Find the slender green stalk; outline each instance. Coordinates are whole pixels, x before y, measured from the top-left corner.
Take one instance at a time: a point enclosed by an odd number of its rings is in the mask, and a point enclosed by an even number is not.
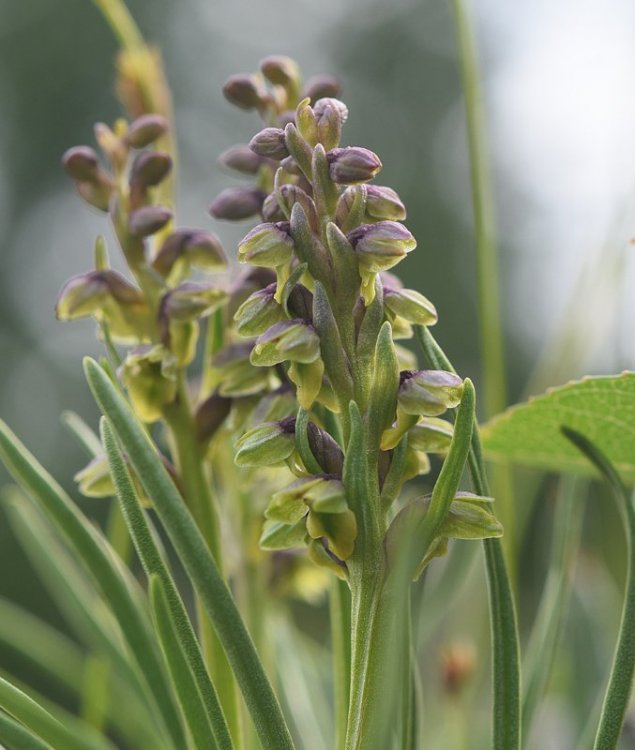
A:
[[[631,497],[612,464],[602,452],[583,435],[567,427],[561,427],[562,432],[593,464],[607,481],[623,515],[625,528],[628,564],[624,605],[616,649],[594,745],[594,750],[615,750],[618,746],[625,716],[632,690],[633,676],[635,672],[635,506]]]
[[[518,750],[521,745],[520,664],[520,649],[514,600],[510,581],[500,539],[484,539],[486,569],[489,595],[491,635],[493,658],[492,662],[493,706],[493,750]],[[483,460],[478,427],[475,423],[472,435],[472,442],[468,462],[473,485],[478,495],[489,496],[490,490]],[[416,325],[415,334],[422,347],[424,355],[433,367],[454,372],[452,364],[427,328]]]
[[[0,742],[5,743],[13,750],[55,750],[51,746],[0,710]]]
[[[164,415],[171,431],[176,450],[177,467],[184,490],[184,498],[193,515],[220,572],[223,568],[220,528],[217,505],[211,491],[211,484],[205,473],[202,450],[196,438],[196,429],[187,391],[184,373],[179,374],[179,389],[177,399],[165,408]],[[232,737],[239,748],[242,743],[242,730],[236,685],[224,651],[205,614],[201,602],[197,600],[197,608],[204,652],[208,666],[217,688]]]
[[[126,523],[147,576],[157,576],[161,581],[172,620],[192,672],[219,750],[232,750],[233,746],[221,707],[217,695],[206,668],[186,610],[169,570],[154,539],[144,512],[127,469],[116,444],[114,434],[105,419],[102,425],[102,437],[108,458],[110,469]]]
[[[333,663],[335,718],[335,748],[340,749],[344,747],[346,732],[350,691],[351,644],[350,636],[351,630],[351,602],[350,593],[347,583],[334,577],[330,585],[329,601]]]
[[[230,592],[220,573],[206,543],[174,484],[157,455],[156,451],[131,409],[95,361],[88,358],[84,362],[86,376],[96,401],[109,420],[131,463],[149,496],[153,498],[154,506],[195,589],[202,602],[226,653],[253,719],[264,747],[279,750],[293,750],[294,745],[279,705]]]
[[[529,738],[533,717],[549,681],[569,601],[570,590],[569,581],[571,565],[579,546],[583,515],[580,511],[579,500],[574,493],[575,479],[566,476],[561,482],[553,528],[551,560],[546,582],[527,647],[524,662],[524,687],[522,699],[523,736]]]
[[[115,750],[114,745],[90,726],[78,720],[74,721],[71,726],[61,723],[47,711],[26,694],[0,676],[0,706],[40,737],[54,747],[66,750]]]
[[[4,423],[0,421],[0,456],[8,470],[22,487],[40,505],[56,524],[74,549],[99,586],[121,628],[122,632],[164,719],[166,728],[177,746],[183,746],[184,740],[182,728],[151,633],[147,616],[140,602],[132,592],[136,590],[131,576],[124,573],[124,569],[115,559],[105,540],[82,515],[72,501],[50,475],[45,471]]]
[[[122,48],[128,51],[134,51],[145,46],[143,38],[132,16],[126,6],[124,0],[93,0],[94,3],[104,16],[118,40]]]
[[[493,203],[485,133],[485,122],[476,48],[465,0],[451,0],[453,12],[465,106],[473,210],[476,238],[476,249],[479,321],[484,370],[484,402],[486,415],[491,416],[503,410],[506,405],[506,382],[503,349],[503,338],[500,314],[499,281]]]

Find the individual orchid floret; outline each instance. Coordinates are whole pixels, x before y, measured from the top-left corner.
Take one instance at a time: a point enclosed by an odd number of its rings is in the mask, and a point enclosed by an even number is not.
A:
[[[272,326],[286,318],[283,307],[275,301],[276,284],[274,283],[252,294],[239,308],[234,316],[234,320],[239,334],[246,337],[259,336]]]
[[[447,409],[457,407],[461,401],[463,390],[463,380],[457,375],[453,373],[439,370],[422,370],[417,371],[401,371],[400,376],[400,385],[398,393],[398,407],[407,414],[421,416],[437,416],[444,413]]]
[[[290,232],[290,224],[286,222],[269,222],[259,225],[249,232],[238,245],[238,258],[240,262],[275,269],[278,282],[276,297],[276,301],[280,301],[283,286],[288,277],[289,266],[294,254],[294,242]]]
[[[382,163],[377,155],[368,149],[360,147],[344,147],[342,148],[334,148],[327,153],[330,177],[335,183],[349,185],[367,182],[375,177],[382,167]]]
[[[250,218],[260,213],[262,206],[267,194],[259,188],[233,187],[222,191],[212,203],[209,210],[210,214],[215,218],[235,221]]]
[[[223,348],[212,360],[211,364],[219,394],[225,397],[238,398],[266,393],[280,384],[272,369],[255,366],[250,362],[250,358],[254,343],[246,342],[231,344]]]
[[[237,442],[234,460],[238,466],[247,466],[256,467],[269,466],[284,462],[292,455],[295,449],[295,418],[289,418],[276,422],[264,423],[246,432]]]
[[[132,405],[137,415],[143,422],[152,423],[163,417],[165,407],[173,402],[177,393],[176,369],[174,360],[167,356],[162,346],[141,348],[128,354],[122,366],[122,379],[127,390]]]
[[[129,126],[125,136],[125,142],[130,148],[137,149],[142,149],[152,144],[167,132],[169,128],[167,120],[163,116],[155,114],[147,114],[139,117],[132,122]]]
[[[438,318],[435,306],[423,295],[416,291],[402,288],[384,288],[384,304],[390,321],[400,318],[413,324],[429,326],[436,324]]]
[[[347,237],[358,257],[359,271],[362,281],[362,295],[367,305],[371,303],[375,295],[375,274],[389,269],[395,266],[410,252],[416,247],[416,240],[406,227],[398,222],[390,221],[382,221],[372,224],[363,224],[350,232]]]
[[[66,171],[75,182],[77,191],[86,202],[102,211],[108,211],[110,202],[114,187],[112,177],[100,166],[96,152],[92,148],[85,146],[80,146],[69,149],[63,156],[62,162]]]
[[[267,104],[268,96],[267,92],[262,85],[254,75],[246,74],[237,74],[230,76],[223,88],[223,93],[226,99],[231,103],[241,109],[247,110],[260,109]]]
[[[227,259],[221,243],[216,235],[208,231],[185,229],[178,229],[171,233],[162,244],[152,263],[153,268],[166,278],[174,271],[177,276],[184,275],[192,268],[196,268],[208,271],[216,271],[224,269],[227,263]]]
[[[258,366],[271,366],[285,362],[312,363],[320,357],[320,339],[312,325],[303,319],[292,319],[277,323],[256,339],[251,355],[251,363]]]
[[[246,144],[239,144],[231,147],[221,154],[218,160],[219,164],[224,168],[233,170],[246,175],[257,175],[263,162],[263,158],[259,156]]]
[[[159,206],[143,206],[131,212],[128,218],[128,231],[135,237],[145,237],[155,234],[165,227],[172,220],[172,213],[169,209]]]
[[[268,127],[256,134],[249,143],[249,148],[258,156],[279,161],[290,155],[286,145],[285,136],[285,132],[282,128]]]

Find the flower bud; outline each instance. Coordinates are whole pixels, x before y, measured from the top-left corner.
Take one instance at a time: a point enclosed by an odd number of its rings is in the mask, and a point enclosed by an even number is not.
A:
[[[128,220],[128,229],[133,236],[140,237],[149,236],[158,232],[170,222],[172,218],[172,213],[169,209],[159,206],[143,206],[130,213]]]
[[[231,147],[221,154],[218,161],[221,166],[248,175],[256,175],[263,161],[262,157],[258,156],[248,145],[239,144]]]
[[[342,148],[334,148],[326,154],[329,165],[329,171],[331,179],[338,184],[354,184],[366,182],[373,179],[382,166],[378,156],[370,150],[360,147],[346,147]]]
[[[234,319],[239,334],[246,337],[258,336],[275,324],[285,319],[284,309],[275,301],[276,284],[272,283],[263,289],[253,293],[239,308],[234,315]]]
[[[313,295],[303,284],[295,283],[287,299],[287,311],[296,318],[300,318],[311,321],[313,314]]]
[[[254,76],[247,74],[231,75],[223,87],[223,94],[228,101],[238,107],[245,110],[251,110],[259,108],[263,105],[266,100],[267,95]]]
[[[416,247],[416,241],[411,233],[402,224],[391,221],[382,221],[374,224],[365,224],[355,229],[347,235],[349,241],[358,254],[361,269],[371,272],[379,272],[391,268]]]
[[[421,294],[413,290],[405,289],[388,289],[384,288],[384,303],[385,307],[392,315],[397,316],[411,323],[418,325],[432,325],[436,323],[438,319],[435,306],[425,297]]]
[[[96,152],[91,148],[87,146],[79,146],[68,149],[62,157],[62,162],[65,170],[72,179],[83,182],[92,182],[96,180],[99,168],[98,158]]]
[[[95,137],[100,147],[110,162],[118,168],[124,168],[127,158],[127,147],[118,135],[104,123],[96,123],[94,127]]]
[[[266,223],[270,223],[271,222],[286,221],[288,217],[284,213],[280,206],[275,192],[268,195],[263,204],[262,209],[262,216]]]
[[[310,98],[313,104],[322,98],[338,97],[341,92],[341,86],[338,80],[332,76],[324,75],[319,75],[309,79],[306,83],[303,91],[302,96]]]
[[[233,460],[237,466],[248,466],[257,467],[268,466],[282,462],[291,456],[295,449],[295,418],[276,422],[264,423],[246,432],[236,443],[236,452]]]
[[[449,448],[453,434],[453,427],[451,423],[445,420],[430,417],[423,419],[408,431],[408,446],[417,451],[436,453],[445,451]]]
[[[274,268],[288,263],[293,256],[294,245],[288,222],[278,222],[276,223],[264,223],[257,226],[248,233],[240,242],[238,248],[238,258],[240,262],[253,264],[270,268]]]
[[[267,127],[255,135],[251,140],[249,144],[250,149],[256,154],[262,157],[273,159],[278,161],[285,158],[289,155],[285,140],[285,132],[282,128]]]
[[[384,220],[401,221],[406,218],[406,208],[396,192],[387,186],[368,185],[366,189],[366,214],[369,220],[373,221]]]
[[[209,211],[212,216],[217,219],[240,220],[252,217],[259,213],[267,194],[259,188],[233,187],[224,189],[211,204]]]
[[[200,230],[178,229],[169,235],[156,255],[152,264],[155,270],[166,278],[176,263],[181,261],[190,266],[207,270],[216,270],[224,268],[227,262],[224,250],[217,236],[213,233]]]
[[[163,416],[163,408],[174,401],[177,393],[176,374],[173,365],[165,356],[165,351],[160,347],[155,347],[151,349],[143,349],[130,353],[127,357],[122,367],[122,377],[130,398],[133,408],[141,420],[145,422],[155,422]]]
[[[463,380],[454,373],[438,370],[419,370],[415,371],[401,371],[400,376],[400,385],[398,393],[398,407],[408,415],[437,416],[443,413],[449,408],[455,408],[460,404],[463,391]]]
[[[162,182],[170,172],[172,168],[172,160],[169,154],[157,151],[146,151],[139,154],[136,158],[132,166],[130,174],[130,184],[144,188],[156,186]]]
[[[130,124],[124,140],[130,148],[141,149],[150,145],[167,132],[169,128],[167,120],[163,116],[156,114],[147,114],[139,117]]]
[[[297,88],[300,81],[300,72],[298,64],[291,58],[284,56],[269,56],[260,61],[260,69],[267,80],[273,84],[282,86],[286,88]]]
[[[301,319],[294,319],[280,322],[274,325],[257,339],[250,357],[251,363],[257,366],[272,366],[287,361],[302,363],[311,363],[318,359],[320,352],[320,343],[319,338],[312,325]]]
[[[317,231],[319,228],[319,221],[315,204],[312,198],[301,188],[296,185],[288,183],[280,184],[276,191],[279,201],[283,206],[287,216],[290,216],[295,203],[300,203],[304,210],[310,225]]]
[[[307,426],[307,434],[310,448],[315,458],[325,473],[331,475],[338,476],[342,476],[344,457],[341,448],[329,433],[319,427],[310,421]]]
[[[150,337],[153,327],[151,312],[140,289],[132,285],[119,273],[110,269],[104,269],[74,276],[64,286],[60,292],[56,305],[56,316],[61,320],[72,320],[93,315],[98,320],[106,320],[114,337],[119,339],[137,341],[146,340]]]
[[[332,98],[322,98],[314,105],[314,111],[317,121],[318,141],[322,143],[326,151],[334,150],[339,144],[341,138],[342,128],[348,117],[348,109],[344,103]]]

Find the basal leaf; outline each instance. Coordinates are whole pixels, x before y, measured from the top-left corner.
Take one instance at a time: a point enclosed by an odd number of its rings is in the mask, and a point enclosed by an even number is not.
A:
[[[635,483],[635,373],[628,372],[617,376],[591,377],[549,390],[546,394],[533,398],[527,403],[512,407],[489,422],[482,430],[483,445],[486,456],[496,461],[515,462],[538,468],[551,469],[583,474],[588,474],[593,471],[590,464],[561,433],[561,427],[567,427],[584,435],[603,452],[627,482]]]

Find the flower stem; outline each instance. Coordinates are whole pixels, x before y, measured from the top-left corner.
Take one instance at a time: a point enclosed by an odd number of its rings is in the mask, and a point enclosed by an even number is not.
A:
[[[180,371],[177,399],[164,409],[164,416],[170,428],[175,448],[177,469],[184,489],[185,501],[192,513],[221,574],[223,570],[222,551],[220,541],[220,526],[217,507],[212,495],[211,484],[205,473],[203,457],[200,446],[197,442],[195,424],[187,392],[184,373]],[[236,748],[242,747],[242,732],[236,683],[225,654],[198,596],[196,604],[202,644],[206,662],[218,694]]]
[[[350,592],[346,583],[334,577],[331,582],[329,599],[333,661],[334,684],[335,722],[335,747],[340,750],[344,747],[346,732],[350,691],[351,639],[351,614],[350,609],[351,605]]]
[[[132,51],[144,47],[145,43],[141,34],[131,14],[122,0],[93,0],[94,3],[104,16],[118,40],[122,49]]]

